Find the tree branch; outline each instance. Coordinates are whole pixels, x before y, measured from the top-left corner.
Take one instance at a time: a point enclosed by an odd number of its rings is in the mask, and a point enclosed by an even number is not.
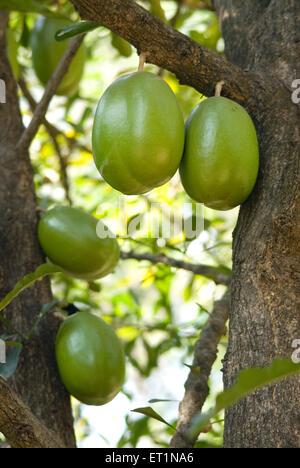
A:
[[[200,337],[195,346],[195,351],[193,365],[200,368],[200,376],[191,371],[185,385],[185,395],[180,405],[179,417],[175,433],[171,441],[170,447],[175,448],[192,448],[197,440],[188,440],[186,436],[190,427],[193,418],[201,410],[206,399],[209,393],[208,381],[212,368],[217,356],[217,349],[222,336],[226,334],[226,321],[228,320],[230,308],[230,293],[228,290],[220,301],[216,302],[210,318],[201,333]]]
[[[121,252],[121,257],[123,260],[132,259],[139,261],[145,260],[150,262],[154,264],[162,264],[170,266],[192,272],[196,275],[204,276],[209,279],[213,280],[216,284],[220,284],[229,285],[231,280],[231,276],[230,271],[225,267],[216,267],[208,265],[199,265],[190,263],[172,258],[162,254],[157,255],[149,253],[138,254],[132,251],[128,252]]]
[[[48,133],[51,138],[57,154],[59,160],[60,166],[60,176],[62,185],[65,191],[67,201],[68,201],[71,206],[72,202],[70,197],[70,193],[67,172],[67,165],[62,153],[60,146],[57,140],[57,136],[64,133],[59,131],[56,127],[49,123],[45,117],[44,117],[41,122],[45,127]],[[27,100],[31,110],[34,113],[37,107],[37,103],[29,91],[25,82],[22,78],[18,80],[18,84],[24,96]]]
[[[225,80],[223,95],[228,97],[240,103],[244,103],[255,92],[252,88],[252,81],[248,74],[222,57],[202,47],[195,41],[164,23],[132,0],[112,0],[108,2],[104,0],[71,0],[83,19],[93,21],[108,28],[128,41],[137,48],[138,52],[149,52],[147,61],[175,73],[182,84],[188,84],[207,96],[212,96],[217,82]]]
[[[57,437],[55,433],[45,427],[33,414],[30,410],[20,399],[17,395],[8,385],[4,379],[0,377],[0,430],[4,435],[12,448],[64,448],[63,444]]]
[[[45,117],[42,119],[42,123],[45,127],[50,135],[54,137],[62,136],[66,141],[70,148],[75,146],[80,149],[88,153],[92,153],[92,150],[86,146],[82,144],[75,138],[67,135],[61,130],[51,123]],[[37,105],[35,100],[29,90],[25,82],[22,78],[17,82],[24,96],[28,102],[32,112],[34,113],[36,109]]]
[[[32,119],[29,125],[25,130],[17,145],[17,151],[24,151],[28,149],[37,132],[40,125],[44,119],[50,102],[63,78],[67,72],[76,53],[81,45],[84,36],[77,36],[77,37],[71,41],[56,70],[47,85],[41,101],[37,106]]]
[[[56,127],[49,123],[45,117],[44,117],[41,122],[45,127],[48,133],[52,140],[59,160],[60,166],[60,170],[61,182],[65,191],[66,198],[70,205],[72,204],[70,197],[69,190],[69,184],[68,182],[66,162],[63,156],[61,151],[60,146],[57,141],[57,136],[64,133],[59,131]],[[29,91],[25,82],[22,78],[18,80],[18,84],[24,96],[28,102],[30,108],[33,113],[36,111],[37,105],[35,100]]]
[[[67,168],[67,163],[63,155],[59,144],[57,140],[56,135],[52,130],[51,128],[47,128],[48,133],[51,138],[56,151],[60,166],[60,175],[61,183],[63,187],[65,192],[66,200],[68,201],[69,205],[72,205],[72,201],[70,195],[70,188],[68,179]]]

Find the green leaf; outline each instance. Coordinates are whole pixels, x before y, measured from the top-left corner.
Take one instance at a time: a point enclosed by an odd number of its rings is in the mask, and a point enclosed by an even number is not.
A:
[[[88,21],[81,21],[83,22],[74,23],[65,27],[61,29],[56,33],[55,38],[58,41],[63,41],[81,34],[86,33],[101,27],[99,24],[90,22]]]
[[[0,9],[5,10],[13,11],[28,12],[38,13],[48,17],[64,18],[68,18],[68,17],[59,12],[55,12],[40,4],[42,3],[33,0],[0,0]]]
[[[195,439],[201,431],[209,425],[210,419],[214,417],[222,410],[226,409],[252,392],[264,386],[275,382],[282,379],[296,374],[300,372],[300,364],[294,364],[291,360],[281,359],[276,359],[269,367],[263,368],[251,368],[242,370],[238,376],[235,384],[218,395],[216,399],[215,407],[203,414],[198,414],[194,419],[188,435],[190,439]]]
[[[178,402],[178,400],[164,399],[152,399],[147,402],[151,404],[157,403],[166,402]]]
[[[56,265],[50,263],[46,263],[39,266],[34,273],[29,274],[24,277],[16,284],[14,289],[0,302],[0,312],[11,303],[10,302],[14,299],[24,290],[34,285],[36,281],[41,280],[45,276],[54,273],[61,272],[61,268]]]
[[[6,359],[6,363],[2,364],[0,364],[0,376],[5,377],[3,378],[7,379],[13,375],[17,367],[19,360],[20,354],[22,350],[22,344],[19,342],[6,342],[7,345],[12,346],[11,350],[7,355]]]
[[[195,376],[199,377],[200,375],[200,367],[198,366],[191,365],[184,363],[184,366],[188,367]]]
[[[119,36],[115,34],[112,33],[112,42],[111,42],[114,48],[117,49],[121,56],[128,57],[130,57],[132,54],[132,48],[130,44],[125,40]]]
[[[26,17],[24,14],[23,22],[23,26],[22,33],[20,39],[20,43],[23,47],[27,48],[29,46],[30,40],[30,30],[27,24]]]
[[[151,5],[150,12],[153,14],[161,20],[166,23],[167,21],[164,10],[161,5],[161,1],[159,0],[150,0]]]
[[[46,314],[49,311],[56,305],[60,302],[58,299],[53,299],[52,301],[48,303],[43,306],[34,323],[29,333],[27,340],[29,341],[31,338],[35,330],[42,319]]]
[[[132,412],[136,412],[147,416],[152,418],[165,424],[171,428],[175,430],[175,428],[167,422],[157,413],[150,407],[144,407],[142,408],[138,408],[134,410],[132,410]]]
[[[13,327],[10,321],[4,317],[4,316],[0,314],[0,322],[2,322],[9,330],[13,331]]]

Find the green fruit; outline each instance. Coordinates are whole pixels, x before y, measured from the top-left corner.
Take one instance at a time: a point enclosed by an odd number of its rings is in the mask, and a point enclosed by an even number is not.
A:
[[[15,36],[12,30],[11,29],[7,29],[6,33],[7,43],[7,56],[10,63],[15,80],[18,80],[20,76],[20,69],[17,58],[18,44],[16,40]]]
[[[80,312],[71,316],[64,321],[59,330],[56,341],[56,359],[61,379],[69,393],[85,404],[92,405],[104,405],[113,399],[119,392],[124,382],[125,374],[125,360],[123,350],[120,342],[114,331],[108,324],[98,317],[87,312]]]
[[[193,111],[186,124],[186,139],[184,155],[180,168],[180,174],[183,186],[188,195],[194,200],[202,203],[211,208],[218,210],[229,210],[239,205],[247,199],[253,189],[257,177],[259,162],[259,153],[256,132],[252,121],[245,109],[238,104],[224,97],[212,97],[201,102]]]
[[[91,280],[97,279],[105,276],[112,272],[118,261],[120,253],[118,243],[116,239],[112,237],[112,233],[107,229],[103,223],[89,214],[75,208],[64,206],[59,206],[49,211],[43,215],[38,227],[38,237],[41,246],[50,261],[59,266],[68,274],[72,276],[84,279]],[[107,232],[109,236],[101,238],[97,235],[97,228]]]
[[[92,143],[95,162],[98,169],[104,180],[116,189],[128,195],[145,193],[169,181],[178,169],[182,156],[184,144],[184,124],[182,112],[176,97],[166,82],[159,77],[151,73],[143,71],[123,76],[116,81],[106,90],[99,103],[94,122]]]
[[[130,44],[125,40],[119,36],[115,34],[112,33],[112,40],[111,42],[114,48],[116,48],[122,56],[126,57],[130,57],[132,54],[132,48]]]
[[[42,83],[46,85],[56,69],[69,44],[71,39],[60,42],[55,41],[55,35],[57,31],[70,24],[72,22],[62,19],[40,17],[36,22],[30,38],[30,43],[32,50],[33,65],[37,76]],[[83,44],[79,49],[73,60],[67,73],[58,88],[56,94],[61,95],[72,96],[77,90],[84,70],[85,56],[85,49]]]

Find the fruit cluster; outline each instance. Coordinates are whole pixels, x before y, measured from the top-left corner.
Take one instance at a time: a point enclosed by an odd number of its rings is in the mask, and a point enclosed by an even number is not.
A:
[[[169,181],[179,169],[182,184],[187,194],[194,200],[214,209],[221,210],[232,209],[245,201],[253,189],[258,171],[259,155],[257,138],[253,122],[243,107],[228,99],[220,96],[211,97],[201,102],[194,110],[185,125],[180,105],[174,93],[163,79],[140,68],[138,72],[122,76],[107,89],[100,100],[94,120],[92,142],[95,164],[104,180],[115,189],[127,195],[143,194]],[[70,393],[86,404],[100,405],[108,402],[119,392],[124,380],[125,367],[122,347],[113,329],[101,319],[89,313],[81,312],[68,318],[62,325],[57,336],[56,357],[62,380]],[[112,235],[104,239],[97,236],[97,219],[75,208],[59,206],[44,214],[39,224],[38,235],[40,244],[50,261],[58,265],[69,275],[89,280],[101,278],[112,272],[118,261],[120,253],[117,241]],[[56,31],[69,24],[64,20],[40,18],[36,23],[31,36],[31,45],[34,69],[41,82],[46,84],[57,66],[68,45],[68,41],[57,43],[54,38]],[[56,93],[71,96],[76,92],[83,73],[86,49],[82,45]],[[12,40],[8,37],[10,56],[14,48]],[[17,65],[14,61],[14,73],[18,73]]]
[[[181,109],[175,95],[163,79],[143,70],[120,78],[107,89],[100,100],[94,120],[92,143],[95,163],[103,179],[114,188],[127,195],[143,194],[165,183],[172,178],[178,168],[185,191],[192,199],[214,209],[221,210],[232,209],[245,201],[253,189],[257,176],[259,159],[257,138],[253,122],[245,109],[238,104],[219,95],[202,101],[194,110],[186,123],[185,128]]]

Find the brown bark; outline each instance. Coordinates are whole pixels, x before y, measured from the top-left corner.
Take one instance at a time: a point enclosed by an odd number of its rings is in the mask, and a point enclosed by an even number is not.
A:
[[[64,448],[61,441],[52,430],[47,429],[32,413],[24,404],[17,395],[0,376],[0,392],[1,396],[0,415],[0,430],[3,430],[10,443],[11,448]]]
[[[43,122],[50,102],[58,87],[69,68],[78,50],[82,43],[84,36],[77,36],[71,41],[66,50],[55,71],[49,80],[46,87],[42,98],[36,108],[30,123],[23,133],[17,144],[17,151],[22,151],[28,149],[40,126]]]
[[[44,260],[37,239],[37,229],[38,215],[33,183],[33,172],[27,150],[16,151],[16,146],[24,130],[21,119],[16,86],[6,56],[5,32],[7,20],[7,14],[0,11],[0,75],[6,84],[6,104],[0,104],[0,159],[1,163],[0,184],[0,297],[4,297],[23,276],[34,271]],[[24,346],[16,373],[9,381],[10,385],[39,420],[48,428],[52,429],[66,446],[75,446],[69,398],[58,376],[54,354],[54,345],[57,326],[53,313],[49,312],[40,323],[30,343]],[[43,305],[52,301],[49,280],[44,279],[14,301],[5,311],[5,315],[24,336],[28,333]],[[0,407],[3,402],[0,391]],[[6,429],[1,428],[5,435]]]

